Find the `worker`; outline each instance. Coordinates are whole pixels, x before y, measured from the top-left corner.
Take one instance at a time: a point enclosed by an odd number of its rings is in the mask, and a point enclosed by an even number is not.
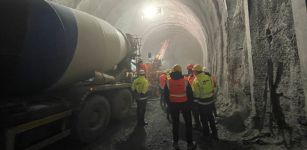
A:
[[[138,64],[138,70],[136,71],[144,70],[145,71],[145,75],[147,75],[148,68],[147,68],[146,64],[144,64],[142,59],[139,59]]]
[[[217,85],[216,80],[216,76],[210,73],[207,67],[203,67],[203,70],[206,75],[210,76],[212,81],[213,81],[214,92],[214,96],[213,97],[216,102]],[[217,118],[218,117],[217,112],[216,106],[214,102],[214,104],[213,113],[215,118]]]
[[[162,109],[166,111],[167,120],[171,121],[170,120],[170,114],[169,109],[165,100],[164,95],[164,89],[166,82],[168,79],[168,70],[164,70],[166,71],[163,71],[159,78],[159,82],[160,94],[160,102]]]
[[[193,68],[196,77],[192,85],[193,89],[193,93],[194,99],[197,99],[198,107],[203,128],[203,134],[206,139],[210,136],[208,123],[210,124],[211,134],[211,135],[214,139],[218,140],[217,130],[214,115],[213,117],[214,101],[213,97],[214,95],[214,91],[213,82],[210,76],[206,75],[203,71],[203,67],[200,65],[195,65]]]
[[[192,69],[193,69],[194,64],[188,64],[187,67],[188,74],[186,79],[189,81],[189,82],[191,86],[195,77]]]
[[[182,70],[180,65],[176,65],[173,67],[173,71],[170,75],[171,79],[167,80],[166,85],[164,89],[165,98],[167,102],[170,109],[172,121],[173,141],[173,146],[176,150],[179,149],[178,140],[179,142],[179,116],[181,112],[182,114],[185,122],[186,134],[186,138],[188,150],[192,150],[196,149],[196,145],[193,143],[192,128],[191,106],[191,102],[193,97],[193,94],[192,89],[190,85],[184,78],[182,74]]]
[[[162,94],[167,80],[167,74],[166,70],[164,71],[163,71],[159,78],[159,85],[161,92]]]
[[[198,110],[198,102],[197,104],[196,99],[193,99],[192,106],[192,113],[194,120],[194,124],[193,128],[197,130],[201,130],[200,116]],[[188,64],[187,66],[188,76],[187,74],[186,79],[190,84],[191,86],[193,82],[195,78],[195,76],[193,70],[194,64]]]
[[[139,70],[139,76],[133,81],[132,86],[132,90],[135,96],[137,104],[137,125],[139,126],[143,126],[147,125],[147,124],[144,119],[145,115],[147,99],[148,99],[148,93],[147,95],[149,85],[148,81],[145,77],[145,71],[143,70]]]

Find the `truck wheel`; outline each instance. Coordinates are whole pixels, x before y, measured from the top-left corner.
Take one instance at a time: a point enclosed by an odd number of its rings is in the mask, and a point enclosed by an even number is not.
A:
[[[128,113],[130,109],[132,101],[132,95],[130,91],[125,89],[126,90],[120,90],[114,94],[111,98],[112,98],[110,102],[111,104],[112,118],[118,120],[119,120],[125,117]]]
[[[76,129],[77,135],[79,140],[83,142],[89,143],[98,138],[108,125],[110,120],[111,112],[109,103],[106,98],[105,98],[101,96],[93,96],[88,98],[83,108],[80,112],[77,120]]]

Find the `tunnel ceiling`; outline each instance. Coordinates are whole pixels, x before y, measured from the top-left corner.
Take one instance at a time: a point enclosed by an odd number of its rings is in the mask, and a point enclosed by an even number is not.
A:
[[[197,63],[202,63],[207,64],[207,55],[208,41],[207,36],[215,26],[208,24],[208,28],[206,22],[215,18],[209,15],[212,15],[214,11],[207,9],[200,11],[202,7],[198,5],[214,5],[212,4],[202,3],[197,1],[163,0],[149,0],[147,1],[141,0],[82,0],[79,2],[74,4],[77,9],[84,11],[104,19],[118,28],[127,33],[139,35],[142,39],[142,48],[152,47],[152,44],[156,44],[158,42],[149,42],[153,38],[158,39],[162,42],[167,39],[171,38],[164,35],[165,31],[176,32],[170,36],[182,36],[181,40],[186,39],[191,36],[195,39],[194,43],[200,48],[198,55],[202,55],[202,61],[197,60]],[[155,5],[159,10],[158,14],[153,18],[149,19],[144,16],[143,9],[148,5]],[[187,32],[190,34],[181,34]],[[174,34],[178,31],[178,35]],[[156,33],[163,33],[161,34],[154,34]]]

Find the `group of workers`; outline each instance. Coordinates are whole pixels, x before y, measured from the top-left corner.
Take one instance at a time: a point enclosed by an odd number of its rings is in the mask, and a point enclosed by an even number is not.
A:
[[[168,108],[172,121],[173,145],[174,149],[179,149],[178,140],[179,142],[179,117],[181,112],[185,122],[185,130],[187,145],[188,150],[196,149],[196,146],[193,141],[192,126],[192,114],[194,119],[196,129],[202,129],[203,135],[205,139],[210,139],[218,140],[217,128],[215,123],[216,111],[215,104],[216,82],[214,77],[208,72],[206,68],[199,65],[188,64],[187,69],[189,74],[185,76],[182,74],[182,69],[180,65],[175,65],[171,71],[167,71],[160,76],[160,82],[161,94],[163,94],[163,97],[167,104]],[[143,126],[148,124],[144,120],[144,116],[146,108],[146,103],[148,87],[148,82],[146,79],[144,70],[139,70],[139,77],[133,82],[132,86],[132,90],[135,94],[137,105],[137,111],[138,125]]]

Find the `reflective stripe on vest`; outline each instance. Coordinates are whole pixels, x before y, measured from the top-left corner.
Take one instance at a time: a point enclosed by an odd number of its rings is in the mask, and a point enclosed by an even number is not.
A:
[[[186,102],[188,99],[186,94],[186,90],[187,84],[188,84],[186,80],[182,78],[183,79],[176,80],[172,80],[174,79],[167,80],[167,85],[169,89],[170,97],[170,102],[176,102],[174,103],[182,102]]]
[[[212,97],[209,98],[201,99],[196,100],[198,101],[196,102],[201,105],[208,105],[213,103],[217,100]]]

